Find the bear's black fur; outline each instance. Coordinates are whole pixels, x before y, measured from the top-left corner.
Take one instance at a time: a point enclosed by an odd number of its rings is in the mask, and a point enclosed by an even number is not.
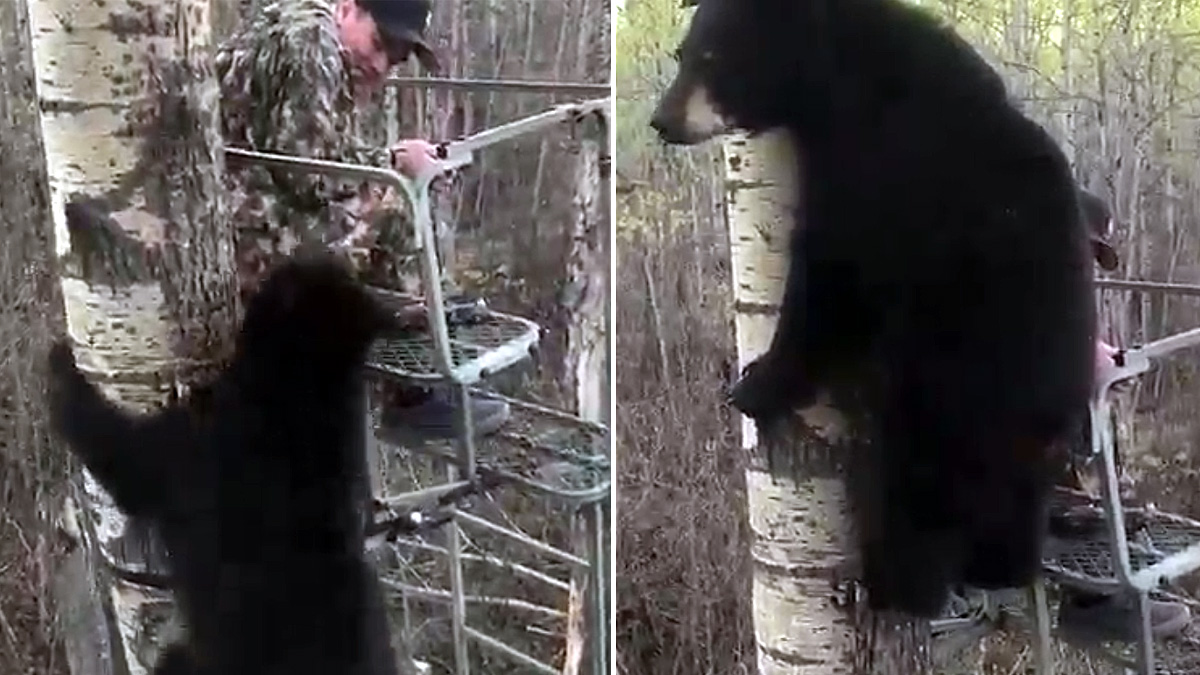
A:
[[[365,459],[356,438],[363,426],[361,372],[367,349],[379,332],[393,327],[393,317],[368,295],[340,264],[328,258],[312,256],[284,263],[268,277],[248,306],[231,363],[202,395],[147,416],[131,416],[110,402],[77,370],[69,344],[55,344],[49,356],[53,426],[127,514],[152,520],[162,536],[170,557],[172,583],[189,632],[185,642],[170,646],[158,663],[157,672],[233,675],[394,675],[396,670],[381,590],[364,552]]]
[[[942,610],[948,585],[959,580],[987,587],[1024,585],[1038,572],[1048,494],[1063,440],[1074,431],[1091,392],[1095,323],[1089,243],[1075,184],[1064,155],[1044,130],[1012,107],[1000,76],[964,41],[926,12],[898,0],[700,0],[678,54],[680,69],[651,122],[668,143],[696,143],[731,129],[789,131],[799,150],[804,187],[778,325],[769,350],[748,368],[732,394],[736,406],[763,426],[812,401],[819,392],[853,390],[863,397],[873,426],[853,483],[865,578],[872,606],[931,616]]]

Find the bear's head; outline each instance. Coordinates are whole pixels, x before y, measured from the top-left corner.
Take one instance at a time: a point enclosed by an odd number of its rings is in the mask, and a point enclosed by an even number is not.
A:
[[[692,145],[736,129],[754,133],[784,128],[800,133],[808,142],[828,136],[832,128],[858,124],[875,125],[884,109],[932,120],[939,110],[970,110],[970,114],[1008,106],[1004,82],[985,60],[936,14],[904,0],[684,0],[684,5],[696,8],[677,52],[678,71],[656,108],[650,124],[666,143]]]
[[[699,143],[735,129],[758,132],[788,125],[797,110],[796,94],[814,82],[825,48],[828,0],[684,0],[683,5],[696,7],[687,31],[675,54],[679,70],[657,105],[650,124],[666,143],[689,145]]]

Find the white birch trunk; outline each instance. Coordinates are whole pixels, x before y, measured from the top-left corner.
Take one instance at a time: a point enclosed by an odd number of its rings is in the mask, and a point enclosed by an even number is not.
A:
[[[763,462],[749,462],[747,472],[748,513],[752,532],[753,613],[760,674],[767,675],[790,675],[851,672],[851,661],[846,659],[854,644],[853,627],[848,624],[844,612],[828,601],[832,591],[826,573],[842,565],[851,542],[843,483],[837,478],[810,478],[797,483],[784,478],[773,479]],[[735,325],[739,369],[767,350],[774,331],[788,265],[788,245],[797,207],[798,179],[793,145],[787,136],[777,132],[754,139],[733,136],[724,141],[726,198],[736,312]],[[751,419],[742,416],[742,449],[753,452],[759,441]]]
[[[67,327],[81,368],[100,381],[106,394],[132,410],[145,411],[160,405],[171,390],[222,355],[237,315],[232,232],[228,227],[220,176],[224,166],[219,126],[219,91],[212,72],[210,0],[110,0],[101,3],[72,0],[30,0],[29,12],[49,176],[57,255],[70,261],[76,253],[65,223],[64,204],[77,196],[105,198],[134,251],[169,250],[159,266],[140,266],[128,277],[112,283],[85,277],[79,264],[64,266],[61,281]],[[169,603],[167,594],[119,581],[109,591],[122,647],[112,655],[115,672],[147,673],[157,650],[145,634],[155,607]],[[83,508],[93,513],[95,543],[101,555],[127,571],[151,570],[148,557],[127,549],[127,521],[93,479],[85,475]]]
[[[742,416],[742,449],[751,455],[746,477],[752,560],[752,596],[758,670],[763,675],[822,675],[834,673],[916,675],[928,667],[928,624],[874,614],[854,604],[842,608],[830,600],[835,594],[833,580],[844,581],[856,545],[844,480],[834,471],[801,466],[789,476],[771,474],[753,422]],[[801,181],[792,140],[778,131],[755,138],[729,137],[723,143],[728,221],[735,302],[735,330],[739,369],[767,350],[773,334],[787,274],[790,236],[797,212]],[[794,423],[795,433],[781,452],[801,456],[807,440]]]

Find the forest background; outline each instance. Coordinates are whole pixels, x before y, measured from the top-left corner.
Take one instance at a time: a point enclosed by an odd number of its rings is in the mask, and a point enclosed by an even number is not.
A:
[[[625,673],[717,674],[755,672],[742,457],[736,419],[722,400],[735,368],[728,238],[723,210],[724,181],[717,143],[687,149],[664,147],[647,124],[654,105],[675,72],[672,53],[691,15],[677,0],[626,0],[616,16],[617,160],[617,348],[621,364],[617,377],[619,472],[617,599],[618,667]],[[1110,201],[1117,218],[1113,238],[1123,262],[1115,278],[1200,283],[1200,3],[1178,0],[1107,2],[1096,0],[927,0],[920,3],[945,18],[1002,73],[1015,100],[1061,142],[1081,184]],[[1186,353],[1146,378],[1119,402],[1119,430],[1129,481],[1139,500],[1192,517],[1200,516],[1200,478],[1197,358]],[[1107,290],[1098,297],[1105,337],[1117,345],[1133,345],[1200,325],[1196,299]],[[1016,672],[1029,664],[1030,648],[1022,636],[999,636],[959,655],[962,673]],[[1104,672],[1105,667],[1060,646],[1060,667],[1066,672]]]

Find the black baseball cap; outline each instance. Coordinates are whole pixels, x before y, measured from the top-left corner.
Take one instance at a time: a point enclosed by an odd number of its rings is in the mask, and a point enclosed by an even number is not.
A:
[[[357,4],[372,16],[393,62],[397,63],[406,59],[410,53],[414,54],[425,69],[434,72],[439,71],[439,63],[436,55],[426,40],[424,34],[432,12],[432,0],[356,0]]]

